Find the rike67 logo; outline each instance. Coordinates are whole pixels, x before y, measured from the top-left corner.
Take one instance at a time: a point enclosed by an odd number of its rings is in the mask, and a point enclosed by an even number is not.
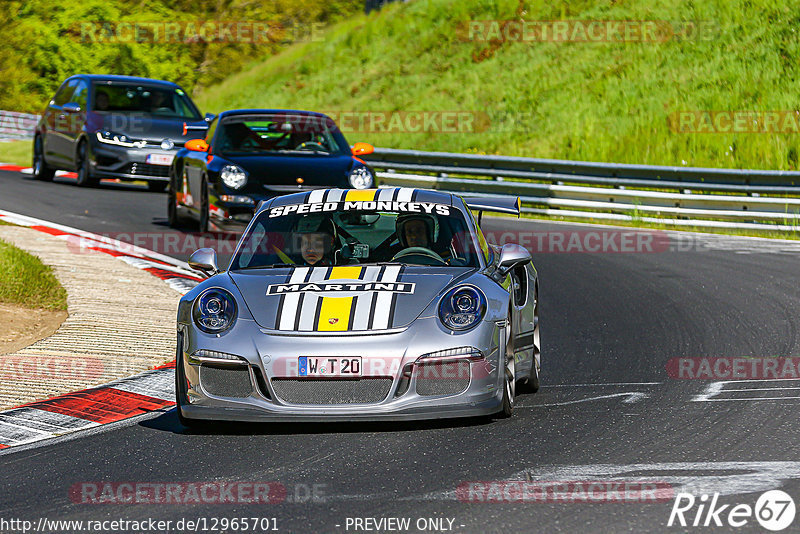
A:
[[[698,500],[694,495],[687,493],[679,493],[676,497],[666,526],[717,527],[727,526],[737,528],[747,525],[754,518],[762,528],[772,531],[782,531],[792,524],[796,511],[795,504],[791,496],[781,490],[771,490],[760,495],[754,506],[747,504],[718,504],[719,493],[714,493],[709,501],[709,495],[703,494]]]

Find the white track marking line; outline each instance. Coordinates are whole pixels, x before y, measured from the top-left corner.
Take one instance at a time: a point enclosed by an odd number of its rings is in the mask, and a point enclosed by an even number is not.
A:
[[[622,397],[627,397],[621,402],[626,403],[634,403],[650,397],[648,394],[639,392],[630,392],[626,393],[619,393],[597,396],[581,399],[554,403],[540,404],[529,406],[523,406],[517,405],[516,408],[529,408],[552,407],[569,405],[606,399]]]
[[[540,386],[543,388],[550,388],[573,387],[591,387],[614,386],[625,386],[648,385],[659,385],[664,383],[662,382],[619,382],[615,383],[606,383],[572,384],[566,384],[546,385]]]
[[[780,386],[760,388],[742,388],[734,387],[726,389],[726,385],[743,384],[762,384],[766,385],[773,384],[777,382],[788,382],[797,383],[799,379],[767,379],[763,380],[742,380],[720,381],[713,382],[707,386],[703,392],[693,397],[690,402],[720,402],[743,401],[763,401],[800,399],[800,397],[745,397],[723,398],[713,398],[723,394],[734,394],[745,391],[775,391],[796,390],[800,389],[800,387],[796,387],[788,386],[784,387]]]

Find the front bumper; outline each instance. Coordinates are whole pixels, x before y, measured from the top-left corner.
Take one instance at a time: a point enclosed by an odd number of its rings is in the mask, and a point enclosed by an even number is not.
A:
[[[131,180],[161,181],[168,182],[170,165],[158,165],[146,162],[148,155],[175,155],[181,147],[169,150],[164,150],[155,145],[142,148],[125,147],[103,143],[94,138],[91,142],[91,154],[90,163],[94,175],[99,178],[113,178]]]
[[[499,355],[504,353],[502,328],[492,323],[484,323],[471,333],[454,336],[442,330],[434,318],[418,319],[408,330],[365,334],[299,336],[266,334],[251,321],[239,321],[231,330],[219,338],[198,332],[191,325],[185,325],[182,338],[186,340],[180,351],[188,389],[180,407],[183,415],[193,419],[243,421],[321,421],[415,420],[480,416],[498,412],[502,408],[503,376]],[[376,402],[344,404],[303,404],[288,402],[276,392],[275,379],[288,378],[296,382],[314,380],[296,377],[296,364],[299,356],[361,356],[366,377],[362,381],[380,377],[391,382],[382,400]],[[483,347],[484,358],[471,360],[469,366],[468,383],[461,392],[441,394],[421,393],[416,383],[420,373],[407,373],[410,365],[412,370],[421,355],[462,346]],[[203,366],[214,368],[239,369],[249,377],[249,394],[236,398],[210,393],[200,372]],[[242,357],[242,364],[219,366],[189,358],[200,349],[224,352]]]

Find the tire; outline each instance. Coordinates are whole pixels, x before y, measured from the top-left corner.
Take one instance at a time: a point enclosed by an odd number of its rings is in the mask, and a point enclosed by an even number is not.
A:
[[[183,221],[178,212],[177,203],[177,184],[174,176],[171,176],[167,192],[167,203],[168,225],[172,228],[178,229],[183,227]]]
[[[495,414],[495,417],[502,419],[511,417],[514,408],[516,392],[516,367],[514,355],[512,326],[511,313],[507,321],[508,326],[507,333],[505,357],[503,395],[501,410]]]
[[[201,203],[199,217],[198,229],[200,233],[205,233],[209,231],[210,225],[209,221],[210,217],[209,204],[208,185],[206,180],[204,177],[201,183]]]
[[[93,176],[89,162],[87,143],[84,139],[79,144],[76,156],[77,170],[77,177],[76,184],[80,187],[96,187],[99,183],[99,179]]]
[[[33,179],[41,181],[52,181],[55,175],[55,169],[50,168],[46,163],[44,156],[43,141],[41,136],[37,135],[34,140],[33,151],[32,174]]]
[[[521,392],[530,393],[536,393],[540,387],[540,364],[537,368],[537,360],[541,361],[540,352],[539,316],[538,309],[539,298],[538,297],[538,285],[535,291],[534,318],[534,335],[533,360],[531,369],[528,376],[520,385]]]
[[[148,190],[151,192],[163,192],[167,190],[168,186],[168,182],[156,181],[148,181],[147,184]]]

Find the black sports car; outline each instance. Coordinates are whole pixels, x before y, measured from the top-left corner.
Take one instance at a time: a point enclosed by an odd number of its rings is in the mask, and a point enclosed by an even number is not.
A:
[[[200,231],[217,230],[240,230],[250,221],[259,202],[279,195],[334,187],[352,189],[368,189],[375,185],[373,170],[357,156],[372,153],[373,147],[365,143],[356,143],[352,149],[332,119],[322,113],[288,110],[250,110],[226,110],[212,121],[205,138],[188,142],[176,156],[170,168],[168,215],[170,226],[182,226],[184,216],[188,216],[198,221]]]
[[[75,75],[65,81],[48,104],[35,130],[33,157],[33,178],[45,181],[53,180],[55,170],[77,170],[77,186],[94,186],[103,178],[147,181],[151,190],[163,191],[167,185],[169,167],[177,151],[189,140],[205,134],[213,115],[202,116],[190,98],[178,85],[166,81],[135,77],[107,75]]]

